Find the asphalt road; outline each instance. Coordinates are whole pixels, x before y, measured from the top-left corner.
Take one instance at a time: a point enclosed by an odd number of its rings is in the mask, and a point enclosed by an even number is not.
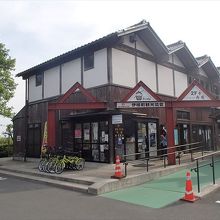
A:
[[[190,203],[179,201],[166,207],[159,209],[148,208],[143,206],[131,204],[97,196],[93,196],[81,193],[55,188],[41,184],[19,180],[12,177],[5,176],[0,174],[0,219],[3,220],[94,220],[137,220],[141,219],[157,220],[161,219],[166,220],[181,220],[185,219],[202,220],[219,220],[219,214],[220,204],[215,202],[220,200],[220,189],[200,200],[194,203]]]

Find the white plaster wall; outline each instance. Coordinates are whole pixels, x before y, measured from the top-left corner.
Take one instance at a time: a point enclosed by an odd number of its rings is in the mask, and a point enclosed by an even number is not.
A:
[[[166,67],[159,65],[158,66],[158,81],[159,93],[167,95],[174,96],[173,77],[172,69],[170,69]]]
[[[134,56],[127,53],[113,48],[112,51],[112,73],[113,83],[130,87],[134,87],[136,85],[135,80],[135,58]]]
[[[151,55],[153,55],[151,51],[150,50],[142,40],[137,36],[137,40],[136,47],[137,49]]]
[[[180,67],[184,67],[183,63],[182,63],[178,57],[174,54],[173,57],[174,55],[174,64],[180,66]]]
[[[42,99],[42,85],[36,87],[36,80],[35,75],[31,76],[29,78],[29,102],[40,100]]]
[[[62,94],[63,94],[67,91],[77,82],[79,82],[81,85],[81,60],[80,58],[69,62],[62,64]]]
[[[188,86],[187,77],[188,76],[184,73],[178,72],[179,71],[174,71],[175,77],[175,87],[176,97],[179,97],[184,91]]]
[[[203,76],[207,77],[207,75],[203,69],[201,68],[199,68],[199,74]]]
[[[149,61],[138,57],[137,61],[138,65],[138,81],[143,81],[149,88],[155,92],[157,92],[156,89],[156,68],[155,63]]]
[[[107,73],[107,50],[105,47],[104,49],[97,51],[94,54],[94,68],[86,71],[83,71],[83,78],[84,84],[82,85],[86,88],[92,87],[100,85],[105,84],[108,82]]]
[[[58,95],[59,95],[60,91],[60,67],[58,66],[53,68],[52,68],[44,72],[44,98],[47,98],[52,97]]]
[[[139,50],[151,55],[153,55],[151,51],[150,50],[142,40],[137,36],[136,37],[137,41],[136,42],[136,48]],[[129,39],[129,36],[131,35],[126,35],[125,37],[124,35],[124,40],[123,44],[124,44],[130,47],[135,48],[135,43],[131,43]]]
[[[131,43],[129,39],[129,36],[131,35],[127,35],[123,36],[123,44],[124,44],[130,47],[134,48],[135,47],[135,43]]]

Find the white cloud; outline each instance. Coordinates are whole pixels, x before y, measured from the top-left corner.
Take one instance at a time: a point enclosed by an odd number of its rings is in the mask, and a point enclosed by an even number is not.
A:
[[[162,0],[150,1],[146,0],[140,1],[92,1],[94,0],[86,1],[35,1],[0,1],[0,6],[1,10],[0,17],[0,42],[6,43],[6,47],[10,49],[10,55],[16,59],[16,71],[14,74],[45,61],[56,56],[108,34],[127,27],[136,23],[143,19],[149,21],[152,27],[166,45],[182,39],[196,57],[206,54],[210,55],[216,66],[220,65],[220,53],[218,47],[220,36],[218,29],[220,17],[219,9],[220,5],[220,1],[185,1],[172,1]],[[14,106],[16,113],[20,110],[24,104],[24,82],[20,79],[15,79],[19,83],[15,97],[9,103]]]

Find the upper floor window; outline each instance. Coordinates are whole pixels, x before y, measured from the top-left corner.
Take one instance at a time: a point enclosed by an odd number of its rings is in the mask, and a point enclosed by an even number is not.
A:
[[[85,55],[84,58],[84,71],[94,68],[94,53],[92,53]]]
[[[190,112],[184,111],[177,111],[176,113],[178,114],[176,114],[177,116],[176,115],[177,119],[181,119],[190,120]]]
[[[36,86],[38,86],[42,85],[43,77],[43,73],[39,73],[35,75],[36,79]]]

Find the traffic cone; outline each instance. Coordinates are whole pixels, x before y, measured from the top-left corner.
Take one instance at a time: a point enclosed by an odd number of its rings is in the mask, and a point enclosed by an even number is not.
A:
[[[186,174],[186,184],[185,191],[185,195],[181,200],[187,201],[189,202],[193,202],[199,199],[199,197],[195,196],[193,193],[192,186],[191,175],[189,171]]]
[[[116,157],[115,169],[115,173],[112,177],[111,175],[111,178],[115,178],[120,179],[125,177],[122,172],[121,169],[120,162],[120,158],[118,154]]]

